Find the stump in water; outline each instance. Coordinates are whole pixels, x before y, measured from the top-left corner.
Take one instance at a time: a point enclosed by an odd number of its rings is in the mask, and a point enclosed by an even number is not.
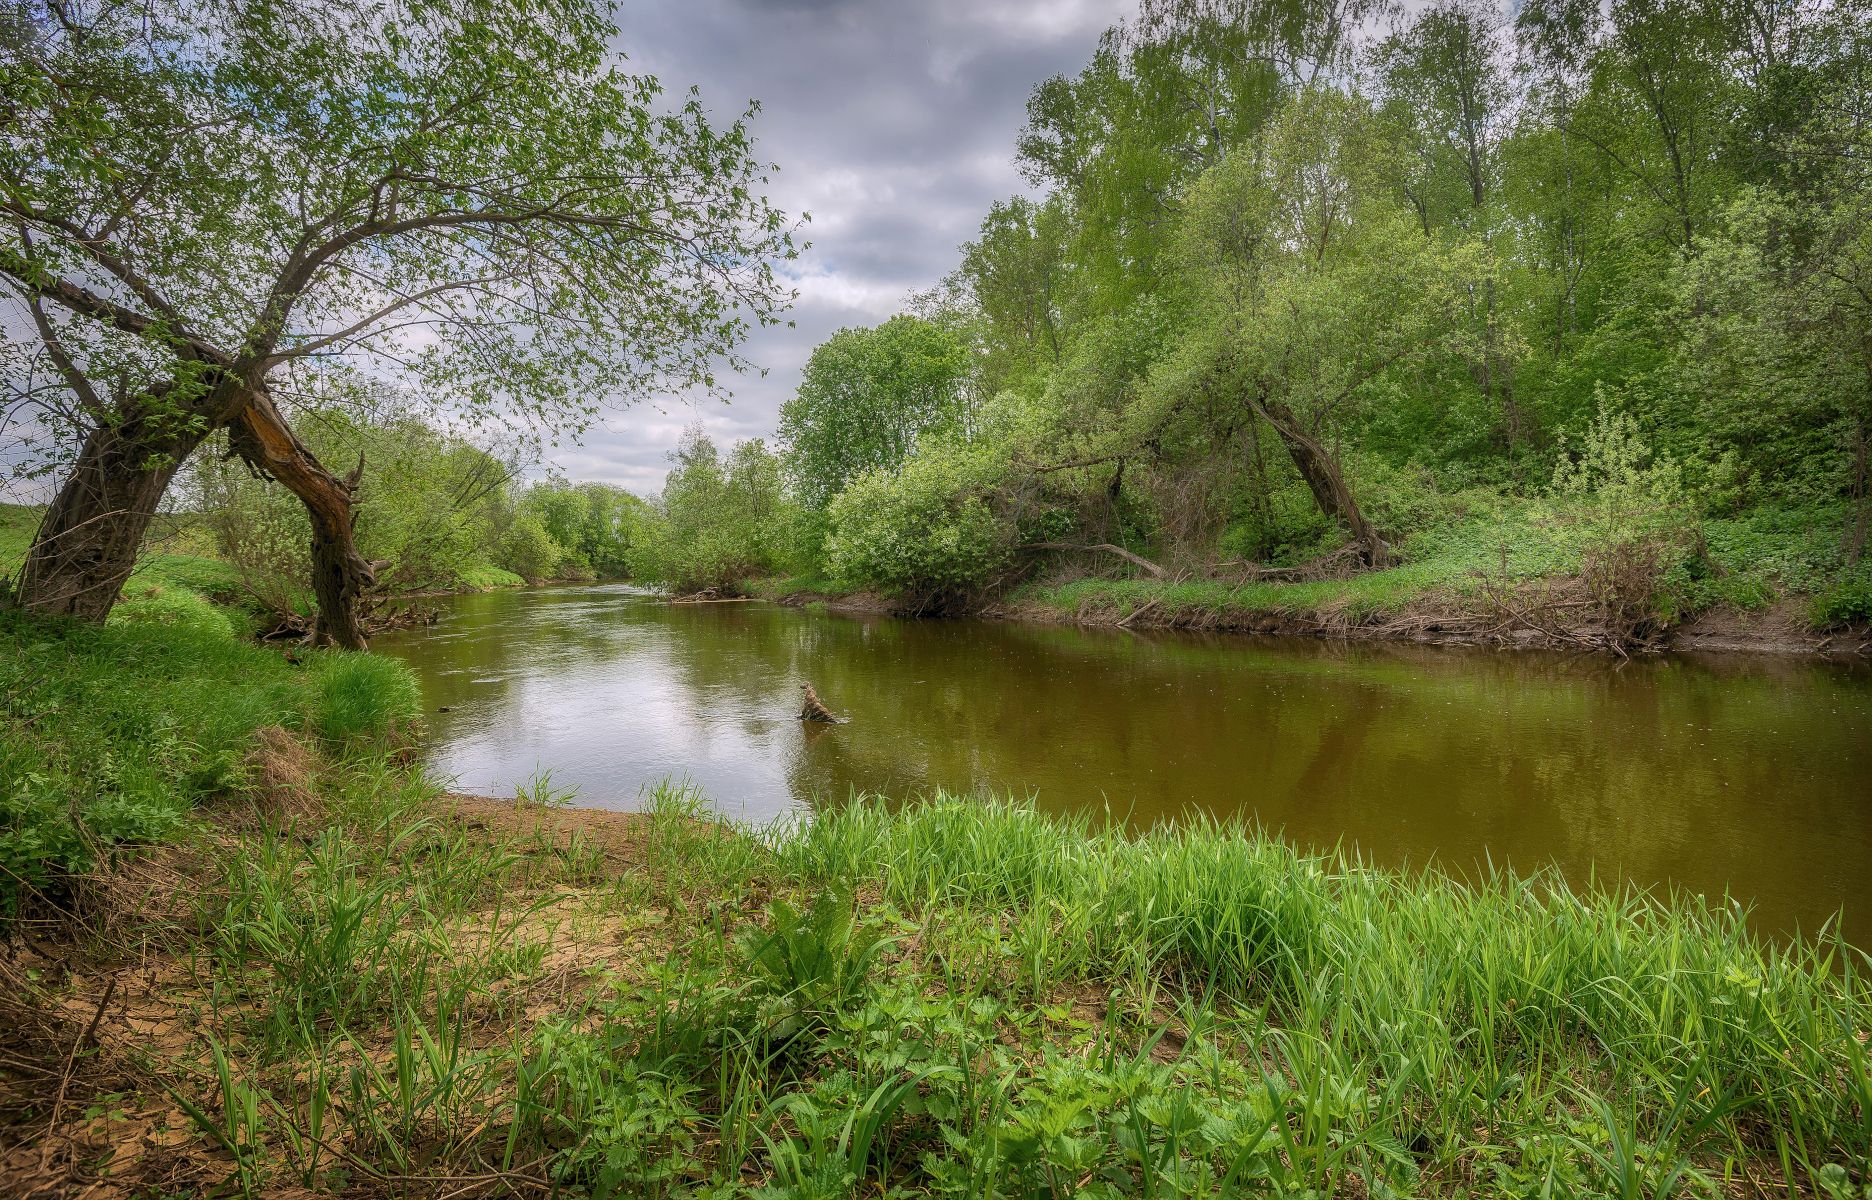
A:
[[[808,722],[831,723],[841,723],[842,719],[835,715],[823,704],[810,683],[803,683],[801,689],[803,698],[799,719]]]

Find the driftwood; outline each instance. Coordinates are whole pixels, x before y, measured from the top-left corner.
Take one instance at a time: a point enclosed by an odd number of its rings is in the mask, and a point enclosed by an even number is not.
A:
[[[1167,573],[1163,567],[1119,546],[1108,543],[1084,544],[1056,542],[1029,543],[1024,549],[1033,550],[1099,551],[1113,554],[1145,570],[1155,577],[1161,579],[1166,577]]]
[[[689,595],[673,597],[667,602],[674,605],[716,603],[730,603],[749,602],[759,599],[758,597],[740,596],[721,596],[716,588],[711,587]]]
[[[799,715],[800,721],[830,724],[843,723],[844,719],[832,713],[823,703],[810,683],[803,683],[801,687],[802,697],[802,705]]]
[[[417,604],[381,609],[375,599],[367,597],[360,602],[356,616],[358,625],[369,638],[390,631],[435,625],[440,618],[440,611],[432,606]],[[256,641],[267,642],[310,641],[315,637],[315,617],[293,612],[275,612],[272,625],[255,635]]]

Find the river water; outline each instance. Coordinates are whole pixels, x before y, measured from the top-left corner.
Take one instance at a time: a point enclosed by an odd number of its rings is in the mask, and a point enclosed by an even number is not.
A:
[[[1435,863],[1459,875],[1491,862],[1524,870],[1555,864],[1572,880],[1625,880],[1727,896],[1752,906],[1764,931],[1812,931],[1839,911],[1854,943],[1872,947],[1872,671],[1863,665],[1771,656],[1661,656],[1621,663],[1588,656],[949,621],[864,620],[753,603],[671,606],[617,584],[454,596],[434,628],[385,636],[376,645],[417,668],[430,712],[432,765],[463,790],[505,796],[545,768],[585,806],[631,809],[659,779],[688,779],[734,819],[764,822],[858,790],[906,796],[933,788],[1031,795],[1043,809],[1107,812],[1141,826],[1195,812],[1245,816],[1312,848],[1343,846],[1384,865]],[[851,722],[817,729],[796,720],[802,680]]]

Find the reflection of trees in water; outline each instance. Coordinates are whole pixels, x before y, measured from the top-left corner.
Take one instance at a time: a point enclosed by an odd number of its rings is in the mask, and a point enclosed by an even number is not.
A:
[[[631,656],[657,647],[646,640],[631,614],[639,606],[620,595],[558,588],[466,594],[445,599],[437,625],[380,638],[375,648],[405,659],[418,669],[428,707],[504,706],[511,702],[520,677],[550,674],[572,688],[579,673],[616,665]]]
[[[833,617],[759,605],[671,606],[628,602],[567,605],[567,620],[515,607],[529,596],[466,597],[460,619],[479,633],[423,646],[421,653],[469,673],[429,677],[432,703],[486,699],[471,677],[526,671],[567,692],[629,672],[656,672],[675,717],[744,741],[742,752],[781,755],[786,786],[800,800],[864,790],[1036,791],[1046,808],[1110,807],[1141,825],[1198,807],[1222,815],[1240,813],[1316,847],[1351,842],[1380,862],[1439,860],[1459,870],[1485,855],[1527,869],[1556,859],[1579,879],[1594,860],[1646,882],[1670,878],[1702,890],[1780,893],[1785,908],[1828,888],[1872,909],[1872,893],[1852,872],[1872,873],[1872,807],[1862,796],[1872,772],[1872,692],[1866,671],[1790,660],[1642,660],[1618,667],[1596,658],[1383,645],[1210,638],[964,622],[904,622]],[[853,723],[812,732],[793,720],[802,679]]]

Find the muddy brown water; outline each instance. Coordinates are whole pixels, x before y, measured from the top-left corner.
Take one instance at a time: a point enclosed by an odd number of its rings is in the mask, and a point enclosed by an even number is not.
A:
[[[763,823],[860,790],[902,797],[934,788],[1029,795],[1046,810],[1107,812],[1141,826],[1198,812],[1250,818],[1309,848],[1345,847],[1384,865],[1436,864],[1459,875],[1490,863],[1526,870],[1554,864],[1570,878],[1684,888],[1748,904],[1766,932],[1814,931],[1837,912],[1854,943],[1872,947],[1872,670],[1861,664],[1781,656],[1660,656],[1627,662],[1545,653],[1097,630],[1005,623],[852,618],[755,603],[671,606],[616,584],[449,597],[436,627],[381,637],[377,645],[417,669],[430,713],[432,765],[464,790],[506,796],[544,769],[582,805],[629,810],[661,779],[689,780],[733,818]],[[795,719],[804,680],[850,723],[815,729]]]

